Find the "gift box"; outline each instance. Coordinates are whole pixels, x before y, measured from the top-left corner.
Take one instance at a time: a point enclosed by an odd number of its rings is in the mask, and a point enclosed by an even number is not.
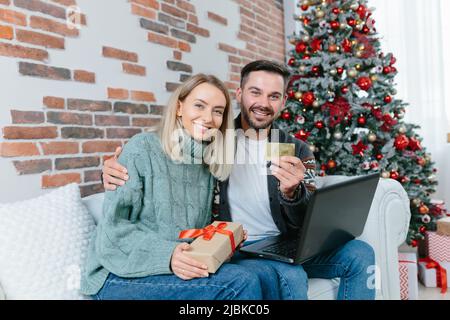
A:
[[[450,236],[440,235],[436,232],[427,231],[425,234],[425,250],[426,256],[435,261],[442,262],[450,262]]]
[[[417,258],[416,253],[399,253],[399,262],[400,284],[400,294],[402,300],[418,300],[418,277]]]
[[[186,255],[208,266],[208,273],[215,273],[226,260],[232,256],[237,246],[243,241],[244,235],[242,224],[238,223],[217,221],[212,224],[202,229],[193,229],[181,231],[179,237],[181,239],[196,238],[191,244],[190,250],[184,251]]]
[[[441,287],[441,293],[447,293],[447,276],[450,271],[450,262],[443,262],[439,263],[429,258],[419,259],[419,278],[422,283],[427,287]]]
[[[449,236],[450,236],[450,217],[446,217],[446,218],[439,219],[437,222],[437,231],[438,235]]]

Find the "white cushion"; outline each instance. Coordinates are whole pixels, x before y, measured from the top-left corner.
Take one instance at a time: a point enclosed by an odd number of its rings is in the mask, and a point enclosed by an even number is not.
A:
[[[92,233],[95,229],[94,221],[81,201],[79,189],[76,184],[70,184],[33,199],[9,204],[0,204],[0,281],[8,299],[85,299],[79,292],[81,269],[84,263],[88,243]]]

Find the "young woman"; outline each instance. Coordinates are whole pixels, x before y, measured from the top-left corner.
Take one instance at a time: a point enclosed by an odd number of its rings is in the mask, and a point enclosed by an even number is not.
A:
[[[262,299],[261,286],[256,274],[241,266],[225,263],[216,274],[209,275],[206,266],[186,256],[183,252],[189,249],[189,244],[178,240],[179,231],[187,229],[202,228],[210,224],[214,179],[224,180],[229,176],[234,157],[233,130],[233,120],[229,94],[222,82],[213,76],[200,74],[190,78],[175,91],[170,100],[159,133],[143,133],[132,138],[126,145],[118,160],[128,171],[129,181],[113,191],[106,191],[103,209],[103,216],[91,241],[85,270],[82,277],[81,286],[82,293],[101,299]]]

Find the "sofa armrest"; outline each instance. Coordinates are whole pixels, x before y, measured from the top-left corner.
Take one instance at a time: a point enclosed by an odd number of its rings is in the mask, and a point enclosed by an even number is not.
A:
[[[411,216],[408,197],[406,192],[399,182],[391,179],[380,179],[371,207],[365,227],[363,232],[358,239],[366,242],[371,245],[374,250],[376,258],[376,275],[377,299],[396,300],[400,299],[400,291],[398,261],[398,247],[406,240]],[[332,184],[341,182],[353,178],[342,176],[317,177],[317,182],[318,188]]]
[[[376,262],[379,272],[380,277],[377,282],[377,297],[389,300],[400,300],[400,288],[398,262],[398,248],[405,240],[407,236],[411,216],[409,204],[409,199],[406,192],[399,182],[391,179],[380,179],[363,233],[358,239],[362,240],[368,243],[373,247],[376,257]]]

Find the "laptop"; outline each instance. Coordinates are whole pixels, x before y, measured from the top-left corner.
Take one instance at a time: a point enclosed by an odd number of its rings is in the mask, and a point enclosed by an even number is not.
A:
[[[292,264],[301,264],[319,254],[331,251],[354,239],[362,234],[371,206],[380,177],[379,173],[354,178],[318,189],[313,194],[308,204],[303,225],[295,234],[271,237],[243,247],[239,250],[245,254],[252,256],[280,261]]]

